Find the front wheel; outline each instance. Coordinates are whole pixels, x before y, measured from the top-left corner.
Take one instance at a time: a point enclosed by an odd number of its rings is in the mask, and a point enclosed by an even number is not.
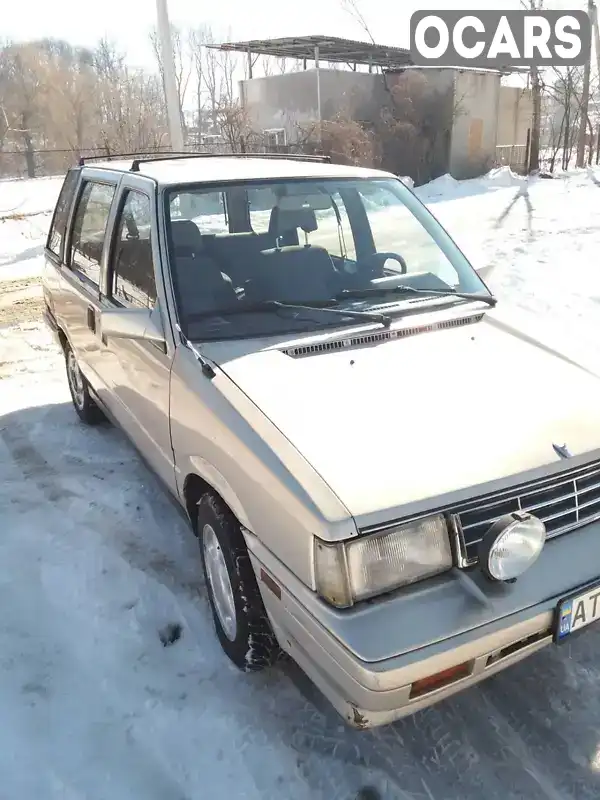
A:
[[[104,414],[91,397],[88,384],[81,372],[75,355],[70,346],[66,343],[65,348],[65,354],[67,377],[70,392],[73,404],[78,415],[83,422],[89,425],[95,425],[105,420]]]
[[[208,492],[202,496],[197,507],[197,526],[205,581],[217,636],[225,653],[236,666],[245,672],[258,671],[276,662],[280,650],[269,623],[239,523],[225,505]]]

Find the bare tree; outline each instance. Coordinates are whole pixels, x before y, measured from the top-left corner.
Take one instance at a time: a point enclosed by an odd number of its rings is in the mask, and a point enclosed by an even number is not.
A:
[[[332,119],[324,121],[318,125],[302,126],[298,129],[298,142],[303,151],[319,153],[331,156],[332,161],[343,164],[365,166],[376,166],[379,162],[379,151],[375,135],[345,113],[341,112]]]
[[[224,99],[217,105],[217,121],[218,129],[228,148],[231,152],[245,152],[251,149],[259,138],[253,130],[247,111],[238,101],[228,102]]]
[[[94,70],[94,55],[89,49],[71,47],[66,43],[58,41],[43,42],[43,48],[39,55],[40,77],[46,86],[44,94],[47,125],[54,125],[54,136],[60,135],[78,159],[84,147],[86,135],[94,126],[96,115],[96,107],[91,101],[97,82],[97,75]]]
[[[217,61],[221,74],[221,82],[220,101],[230,104],[234,103],[236,94],[234,88],[234,77],[237,65],[235,55],[230,51],[224,51],[214,51],[218,54]],[[228,30],[227,39],[231,40],[231,30]]]
[[[274,73],[274,69],[273,60],[271,56],[262,56],[262,63],[263,73],[265,77],[271,77]]]
[[[262,56],[262,63],[263,73],[265,77],[271,76],[275,74],[286,74],[292,72],[296,72],[300,70],[300,64],[297,60],[284,57]]]
[[[34,176],[39,168],[45,172],[62,171],[79,156],[102,149],[108,153],[160,146],[166,131],[166,125],[160,81],[156,76],[140,71],[128,70],[123,56],[107,41],[101,41],[95,49],[78,48],[61,41],[45,40],[37,42],[0,45],[0,146],[4,151],[2,170],[19,174],[18,164],[24,161],[28,175]]]
[[[555,116],[561,115],[561,138],[560,143],[562,150],[561,166],[565,171],[569,167],[573,149],[576,141],[580,112],[580,105],[577,88],[581,78],[581,72],[576,68],[570,67],[562,71],[554,69],[555,79],[553,84],[545,87],[546,93],[554,100],[555,108]]]
[[[16,126],[15,103],[16,98],[15,87],[15,64],[10,43],[7,42],[0,45],[0,151],[2,151],[10,136],[22,132]]]
[[[591,164],[594,157],[595,136],[594,125],[600,122],[590,111],[591,103],[584,109],[583,102],[584,87],[583,72],[580,67],[569,67],[560,69],[555,67],[551,71],[554,80],[544,85],[544,95],[550,104],[550,127],[556,133],[558,126],[558,119],[560,118],[562,157],[561,161],[564,169],[569,167],[574,146],[579,146],[579,138],[581,134],[581,122],[585,123],[585,145],[588,149],[587,155],[584,150],[584,163]],[[590,100],[599,93],[597,85],[590,94]],[[556,153],[551,160],[552,170],[556,160]],[[550,143],[551,147],[555,145],[555,140],[551,139]]]
[[[463,97],[456,97],[453,85],[449,83],[445,92],[441,92],[435,82],[426,74],[410,70],[397,76],[391,85],[386,82],[388,90],[388,102],[381,112],[375,126],[375,132],[381,144],[382,166],[398,174],[411,176],[418,184],[438,176],[447,170],[447,156],[453,123],[456,117],[463,112],[461,105]],[[365,118],[373,118],[373,114],[364,114]]]
[[[234,88],[234,77],[236,69],[236,63],[231,52],[217,49],[212,45],[216,44],[212,31],[209,27],[206,32],[205,45],[205,57],[203,71],[204,84],[208,97],[212,120],[213,132],[217,131],[219,127],[219,110],[221,106],[231,106],[235,103],[236,95]]]
[[[532,96],[532,120],[527,171],[531,173],[539,170],[540,164],[540,142],[541,132],[542,98],[543,82],[541,73],[537,66],[531,66],[529,74]],[[521,4],[525,9],[533,11],[539,11],[543,9],[544,0],[521,0]]]
[[[35,177],[36,172],[35,165],[34,142],[33,133],[41,103],[41,83],[37,60],[37,51],[34,45],[15,45],[10,46],[7,54],[10,64],[10,71],[12,78],[11,92],[14,92],[12,113],[16,123],[14,127],[20,135],[24,150],[28,177]]]
[[[341,5],[344,11],[346,11],[358,24],[362,30],[367,36],[372,44],[375,44],[375,40],[367,22],[359,7],[359,0],[341,0]]]
[[[210,28],[207,32],[205,44],[205,60],[203,73],[204,85],[208,95],[213,133],[217,131],[218,127],[218,109],[221,92],[222,80],[220,72],[219,52],[208,45],[216,43]]]
[[[203,123],[204,101],[203,89],[204,87],[204,46],[208,37],[209,31],[204,25],[200,27],[189,31],[188,38],[192,61],[194,74],[194,89],[195,103],[196,123],[199,133],[201,132]]]

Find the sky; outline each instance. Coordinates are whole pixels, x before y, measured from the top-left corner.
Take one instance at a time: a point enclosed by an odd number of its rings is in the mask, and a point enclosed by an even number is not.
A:
[[[92,46],[104,35],[118,44],[132,66],[153,67],[154,63],[148,35],[156,21],[156,0],[102,0],[98,4],[85,0],[0,0],[0,10],[10,7],[10,12],[1,14],[0,38],[19,40],[42,38],[63,38],[76,45]],[[331,35],[362,40],[367,38],[361,27],[344,8],[342,0],[302,0],[298,3],[287,0],[221,0],[205,2],[201,0],[168,0],[172,25],[188,27],[211,26],[216,38],[225,41],[284,36]],[[519,0],[365,0],[356,0],[377,43],[408,47],[408,24],[413,11],[457,8],[470,10],[519,8]],[[554,0],[553,4],[580,9],[582,0]]]

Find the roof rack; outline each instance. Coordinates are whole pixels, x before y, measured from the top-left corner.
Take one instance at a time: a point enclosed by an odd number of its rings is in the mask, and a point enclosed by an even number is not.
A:
[[[186,153],[176,152],[178,153],[155,154],[134,159],[130,168],[131,172],[139,172],[141,164],[149,163],[166,160],[176,160],[194,158],[256,158],[277,159],[316,162],[323,163],[331,163],[331,157],[324,155],[309,155],[277,153],[200,153],[194,152]]]
[[[84,166],[86,162],[95,160],[108,161],[118,159],[136,158],[140,156],[165,155],[184,155],[184,151],[177,151],[175,154],[170,151],[165,151],[162,153],[154,151],[138,151],[131,153],[119,153],[88,156],[80,157],[78,162],[79,166]]]

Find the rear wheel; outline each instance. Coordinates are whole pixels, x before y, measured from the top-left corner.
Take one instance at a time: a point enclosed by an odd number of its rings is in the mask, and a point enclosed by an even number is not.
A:
[[[205,581],[217,636],[225,653],[236,666],[245,672],[258,671],[271,665],[277,660],[280,650],[269,623],[239,523],[225,505],[209,492],[201,497],[197,507],[197,523]]]
[[[83,422],[89,425],[95,425],[105,420],[105,416],[101,410],[91,397],[88,384],[81,372],[75,354],[69,345],[65,343],[65,355],[67,376],[69,388],[73,404],[78,415]]]

